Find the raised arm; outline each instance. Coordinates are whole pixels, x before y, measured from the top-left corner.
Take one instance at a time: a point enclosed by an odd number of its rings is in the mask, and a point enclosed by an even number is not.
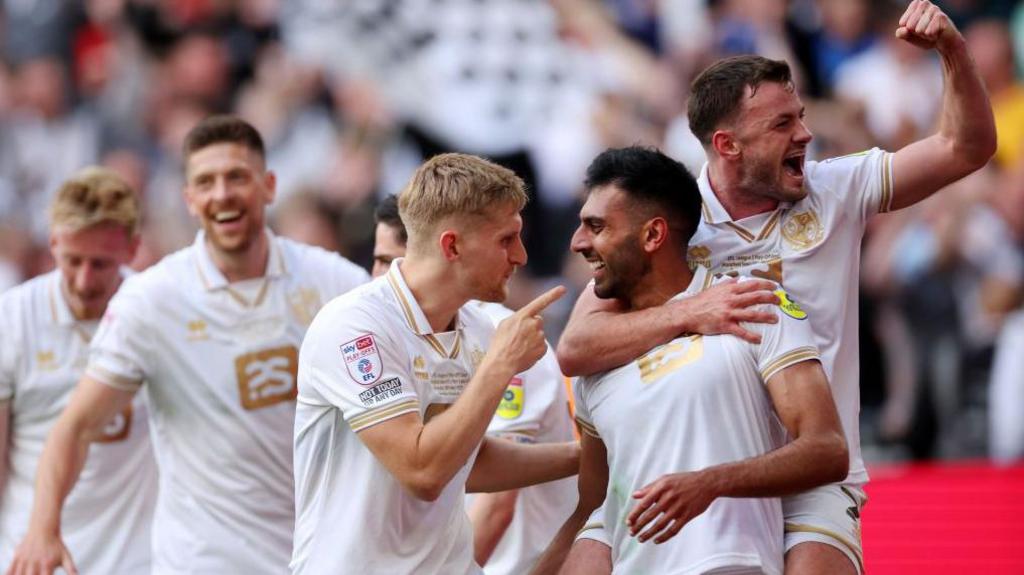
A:
[[[893,155],[893,210],[912,205],[957,180],[983,167],[996,151],[996,134],[992,110],[984,84],[968,51],[964,38],[941,9],[926,0],[912,0],[899,22],[896,37],[924,49],[935,49],[941,58],[944,80],[944,92],[938,131],[933,135],[908,145]]]
[[[102,437],[106,425],[130,404],[135,392],[114,388],[84,376],[73,393],[69,403],[49,434],[37,468],[32,514],[25,537],[16,549],[14,558],[7,575],[50,574],[59,566],[72,575],[77,573],[70,555],[62,540],[60,529],[61,511],[65,500],[75,484],[87,458],[89,443]]]
[[[632,361],[652,348],[669,341],[683,333],[720,334],[726,333],[735,335],[753,343],[760,342],[760,335],[741,326],[741,322],[772,323],[778,321],[775,314],[751,307],[762,303],[773,304],[778,303],[774,283],[762,280],[744,281],[729,280],[711,287],[692,297],[637,311],[625,311],[617,300],[603,300],[597,297],[590,286],[584,289],[579,298],[558,344],[557,353],[562,372],[569,376],[581,376],[609,370]]]
[[[358,435],[376,457],[415,497],[430,501],[435,500],[479,445],[509,381],[514,375],[526,370],[547,352],[539,313],[564,293],[564,288],[559,286],[542,295],[499,324],[490,347],[477,371],[457,400],[444,412],[424,422],[418,413],[407,413],[359,431]]]
[[[568,518],[534,568],[530,575],[554,575],[558,573],[572,545],[574,538],[590,516],[603,502],[606,494],[608,479],[607,450],[602,440],[584,432],[581,439],[580,463],[578,485],[578,504],[572,515]]]
[[[790,434],[792,441],[766,454],[740,461],[710,467],[700,471],[666,475],[633,494],[638,502],[627,518],[632,533],[642,542],[654,537],[656,543],[664,542],[677,534],[687,522],[707,509],[711,502],[720,497],[778,497],[800,492],[810,488],[844,479],[848,470],[848,453],[841,425],[824,371],[816,359],[794,364],[774,374],[768,381],[768,390],[779,418]]]

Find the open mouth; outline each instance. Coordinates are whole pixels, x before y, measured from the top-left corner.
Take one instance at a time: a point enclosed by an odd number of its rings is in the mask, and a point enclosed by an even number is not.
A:
[[[805,156],[803,153],[795,155],[788,157],[783,160],[783,167],[785,172],[792,177],[797,178],[802,178],[804,174],[804,166]]]
[[[592,272],[597,272],[597,271],[605,269],[605,263],[600,260],[587,260],[587,263],[590,265]]]
[[[243,214],[240,210],[232,210],[219,211],[213,214],[213,220],[217,223],[223,224],[236,222],[240,220]]]

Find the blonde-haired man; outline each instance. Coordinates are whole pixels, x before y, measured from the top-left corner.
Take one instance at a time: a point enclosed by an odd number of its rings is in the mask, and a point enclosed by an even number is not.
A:
[[[293,573],[431,573],[462,574],[482,572],[474,560],[472,528],[462,505],[465,491],[503,491],[574,475],[579,464],[576,443],[525,445],[483,437],[511,378],[541,359],[546,349],[539,313],[565,291],[561,286],[545,293],[495,328],[477,306],[465,306],[471,300],[504,301],[507,280],[527,259],[520,237],[522,223],[519,213],[526,201],[522,183],[511,171],[474,156],[446,153],[423,163],[399,198],[399,209],[408,229],[407,257],[395,259],[386,275],[328,304],[314,320],[300,354],[298,403],[295,432],[297,523],[292,565]]]
[[[266,166],[262,137],[251,125],[232,115],[204,119],[187,134],[184,147],[186,169],[185,202],[202,227],[194,243],[126,281],[111,302],[92,345],[89,361],[75,397],[50,435],[39,466],[32,526],[19,548],[12,575],[46,573],[71,560],[57,529],[63,498],[74,484],[85,454],[81,447],[109,414],[118,412],[144,384],[154,424],[153,448],[160,463],[160,491],[153,522],[153,573],[235,573],[276,575],[286,571],[291,550],[294,519],[291,431],[294,421],[298,346],[320,304],[369,279],[365,271],[336,254],[273,236],[265,225],[265,208],[274,198],[277,178]]]
[[[0,569],[7,571],[16,545],[28,529],[34,494],[33,481],[46,438],[71,396],[85,365],[89,343],[110,300],[120,286],[138,244],[138,201],[132,189],[112,171],[90,166],[63,183],[50,207],[50,247],[58,269],[9,290],[0,297],[0,522]],[[130,575],[150,571],[150,531],[157,484],[144,401],[139,397],[117,412],[90,436],[89,457],[78,486],[69,495],[59,529],[81,572]]]

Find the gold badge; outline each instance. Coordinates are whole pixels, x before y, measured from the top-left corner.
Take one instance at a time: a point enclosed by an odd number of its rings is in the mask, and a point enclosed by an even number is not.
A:
[[[711,257],[711,251],[709,247],[702,245],[696,245],[689,248],[687,252],[687,260],[692,270],[694,268],[698,265],[710,268],[711,264],[710,255]]]
[[[516,377],[511,379],[505,391],[496,413],[500,417],[504,419],[515,419],[521,415],[523,411],[525,400],[525,396],[522,378]]]
[[[802,320],[806,318],[807,316],[806,312],[794,301],[791,298],[787,292],[780,288],[774,292],[779,298],[780,301],[778,305],[785,314],[795,319]]]
[[[188,335],[187,338],[188,341],[200,341],[209,339],[209,336],[207,332],[207,323],[203,320],[196,320],[187,322]]]
[[[824,235],[824,229],[813,210],[789,214],[781,230],[783,238],[794,248],[800,250],[805,250],[819,243]]]
[[[53,351],[40,351],[36,353],[36,358],[37,368],[42,371],[52,371],[57,369],[58,365]]]
[[[312,321],[322,306],[320,295],[317,290],[310,288],[300,288],[287,296],[288,302],[292,313],[299,322],[305,325],[309,325]]]
[[[413,371],[415,377],[419,379],[426,380],[430,380],[429,374],[426,370],[426,364],[425,359],[421,356],[415,356],[413,363],[414,370]]]
[[[288,401],[294,400],[297,396],[297,364],[298,352],[292,345],[243,355],[235,359],[236,373],[241,404],[246,410],[253,410]]]

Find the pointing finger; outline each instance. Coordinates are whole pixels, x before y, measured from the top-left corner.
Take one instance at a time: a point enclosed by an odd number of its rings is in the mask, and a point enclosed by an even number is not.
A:
[[[565,286],[556,286],[536,298],[522,307],[518,313],[524,316],[532,316],[537,315],[555,301],[562,297],[566,291]]]

